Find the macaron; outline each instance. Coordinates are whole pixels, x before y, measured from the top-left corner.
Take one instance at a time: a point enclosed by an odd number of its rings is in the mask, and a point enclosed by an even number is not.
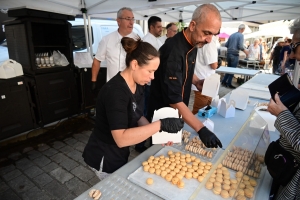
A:
[[[211,189],[213,188],[213,183],[212,183],[208,181],[205,186],[206,188],[210,190]],[[199,180],[199,179],[198,178],[198,180]],[[221,190],[221,189],[220,188],[220,190]]]

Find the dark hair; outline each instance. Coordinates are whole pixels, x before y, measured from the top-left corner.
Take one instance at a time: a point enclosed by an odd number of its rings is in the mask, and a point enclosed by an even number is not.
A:
[[[137,60],[139,66],[142,66],[148,64],[148,61],[151,60],[156,57],[159,57],[159,53],[152,45],[147,42],[143,42],[139,36],[137,39],[130,38],[128,37],[124,37],[121,39],[121,43],[126,52],[127,53],[125,63],[126,61],[126,66],[129,67],[130,62],[133,60]]]
[[[153,25],[151,26],[155,26],[157,22],[161,22],[162,21],[160,17],[155,16],[151,16],[148,20],[148,30],[150,30],[150,26]]]
[[[291,43],[292,41],[292,39],[287,39],[286,42]]]
[[[177,24],[174,23],[169,23],[166,27],[166,29],[170,28],[172,26]]]

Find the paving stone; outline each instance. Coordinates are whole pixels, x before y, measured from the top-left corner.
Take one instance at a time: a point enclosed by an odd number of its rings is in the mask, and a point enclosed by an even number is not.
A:
[[[92,132],[93,131],[83,131],[82,134],[84,134],[89,137],[90,137],[90,136]]]
[[[41,143],[42,144],[38,144],[38,151],[44,151],[50,148],[47,144]]]
[[[46,166],[42,168],[46,173],[47,171],[47,173],[54,170],[55,169],[59,167],[55,162],[52,162],[50,163]]]
[[[20,176],[22,173],[17,169],[14,170],[9,172],[3,175],[2,176],[4,180],[8,181],[14,179],[16,177]]]
[[[23,149],[22,153],[26,153],[35,149],[32,147],[27,147]]]
[[[77,150],[75,150],[70,152],[66,155],[73,159],[77,161],[84,159],[82,157],[82,153]]]
[[[66,145],[66,146],[58,150],[60,151],[65,154],[66,154],[74,150],[74,148],[68,145]]]
[[[83,151],[85,147],[87,145],[81,142],[76,142],[78,143],[74,144],[74,148],[80,151],[80,152],[84,152]]]
[[[93,178],[88,181],[88,183],[92,186],[93,186],[101,181],[100,180],[97,176],[94,176]]]
[[[90,170],[82,166],[79,166],[75,168],[76,169],[71,170],[71,173],[78,177],[80,179],[84,181],[85,182],[86,182],[95,176],[95,174]]]
[[[59,165],[63,167],[68,171],[72,170],[73,169],[79,165],[78,163],[71,159],[67,158],[68,159],[63,160]]]
[[[50,157],[58,153],[58,151],[56,149],[50,148],[42,152],[43,154],[49,157]]]
[[[5,183],[2,181],[0,181],[0,196],[1,198],[1,193],[2,193],[9,189],[9,186]]]
[[[28,177],[33,178],[43,173],[43,172],[40,168],[36,166],[33,166],[29,168],[24,171],[24,172]]]
[[[48,192],[43,191],[36,187],[34,187],[22,194],[22,199],[25,200],[46,200],[51,199],[47,193]]]
[[[74,134],[73,137],[79,141],[85,143],[85,145],[88,141],[89,137],[87,135],[80,133],[78,134]]]
[[[8,185],[17,192],[20,193],[22,193],[30,189],[30,188],[34,187],[34,184],[24,175],[22,175],[15,178],[8,182]]]
[[[39,157],[43,155],[39,152],[35,150],[33,150],[28,152],[27,152],[29,159],[33,160],[34,159]]]
[[[51,182],[53,180],[48,174],[44,173],[43,173],[39,175],[32,180],[34,181],[41,187],[42,187],[47,184]]]
[[[68,190],[65,186],[54,180],[48,184],[44,186],[44,189],[50,194],[57,199],[62,199],[66,196],[67,196],[69,192]]]
[[[73,178],[74,176],[65,170],[61,168],[58,168],[50,172],[50,176],[51,175],[56,179],[63,184]]]
[[[78,161],[79,162],[81,166],[87,167],[88,166],[83,159],[83,158]]]
[[[55,155],[51,157],[51,160],[57,163],[60,163],[64,160],[68,158],[68,157],[61,153],[59,153],[55,154]]]
[[[65,146],[65,144],[63,142],[59,141],[55,141],[52,146],[54,147],[52,148],[59,149]]]
[[[1,194],[0,193],[1,200],[21,200],[20,196],[19,198],[18,195],[11,189],[10,189],[5,192]]]
[[[75,194],[70,193],[62,200],[73,200],[78,196],[73,195]]]
[[[9,155],[8,154],[8,158],[13,160],[17,160],[22,156],[21,153],[17,152],[15,152],[13,153]]]
[[[72,146],[77,142],[78,142],[76,139],[72,138],[66,138],[64,141],[65,143],[71,146]]]
[[[30,160],[27,158],[22,158],[22,159],[15,162],[17,168],[23,170],[25,170],[30,167],[34,165],[34,163]]]
[[[15,166],[12,164],[8,165],[4,167],[1,167],[0,170],[0,174],[1,176],[4,175],[9,172],[15,169]]]
[[[74,194],[78,196],[90,188],[87,184],[83,182],[76,177],[75,177],[69,181],[65,184],[69,190],[71,190]]]
[[[33,160],[34,163],[35,161],[36,165],[38,165],[40,167],[44,167],[45,166],[51,162],[51,160],[44,156],[44,155],[42,156],[41,156]]]

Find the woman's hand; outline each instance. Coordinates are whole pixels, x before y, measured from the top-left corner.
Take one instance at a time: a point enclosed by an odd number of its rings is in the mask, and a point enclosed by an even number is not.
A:
[[[269,112],[273,115],[277,117],[282,111],[287,110],[286,106],[282,103],[280,99],[278,94],[276,92],[275,97],[275,101],[273,101],[272,97],[269,103],[268,108],[267,108]]]
[[[173,144],[173,142],[172,141],[168,141],[166,144],[162,144],[162,146],[172,146]]]

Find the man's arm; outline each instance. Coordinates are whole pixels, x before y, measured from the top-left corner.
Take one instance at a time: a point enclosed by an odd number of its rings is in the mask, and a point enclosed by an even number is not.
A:
[[[216,70],[218,66],[218,62],[213,63],[209,64],[212,69]]]
[[[92,70],[91,69],[92,74],[91,81],[94,82],[98,81],[97,80],[97,77],[100,70],[100,66],[101,62],[95,58],[93,59]]]

